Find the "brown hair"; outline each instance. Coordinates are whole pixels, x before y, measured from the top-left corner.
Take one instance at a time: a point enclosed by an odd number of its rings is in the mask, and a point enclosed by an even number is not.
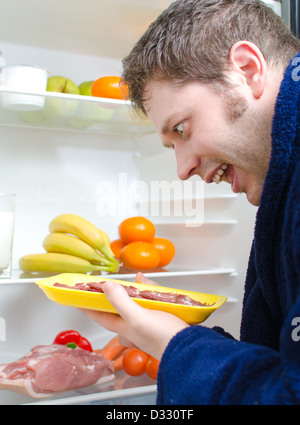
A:
[[[236,41],[245,40],[255,43],[261,51],[268,63],[283,70],[300,49],[300,41],[290,31],[276,14],[260,0],[176,0],[151,25],[126,58],[123,59],[123,78],[128,86],[128,97],[132,102],[135,109],[146,114],[143,104],[145,100],[143,96],[146,83],[150,80],[161,79],[171,79],[180,84],[186,84],[195,80],[200,81],[205,84],[226,85],[225,73],[228,68],[228,59],[231,48]]]

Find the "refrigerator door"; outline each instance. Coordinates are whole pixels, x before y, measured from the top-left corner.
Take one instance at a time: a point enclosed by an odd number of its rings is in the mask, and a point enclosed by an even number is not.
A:
[[[273,0],[260,0],[262,1],[272,8],[276,14],[277,13],[280,17],[281,15],[281,1]]]
[[[282,0],[282,16],[287,25],[298,38],[300,37],[300,1],[298,0]]]
[[[251,247],[256,211],[244,197],[233,194],[228,185],[205,185],[195,178],[183,183],[178,180],[174,155],[162,147],[159,138],[147,120],[142,122],[133,119],[126,101],[111,102],[75,95],[56,93],[38,93],[50,108],[28,114],[5,109],[1,98],[10,91],[2,87],[0,91],[0,186],[17,194],[17,210],[14,249],[14,271],[12,279],[0,281],[0,363],[13,361],[27,353],[34,345],[51,343],[58,332],[67,329],[76,329],[90,340],[95,348],[101,348],[113,335],[93,322],[76,309],[59,305],[47,299],[35,284],[36,276],[29,276],[19,271],[18,260],[22,255],[41,252],[43,239],[47,235],[49,222],[60,213],[71,212],[83,216],[107,232],[111,240],[118,238],[117,228],[124,216],[146,215],[155,223],[157,236],[168,238],[176,245],[176,256],[170,266],[160,272],[147,272],[149,278],[164,286],[225,296],[229,300],[204,322],[206,326],[220,325],[238,339],[244,285],[249,253]],[[1,17],[1,48],[7,63],[36,63],[49,69],[52,75],[63,75],[79,83],[105,75],[116,75],[120,69],[120,57],[125,55],[149,22],[164,8],[168,6],[169,0],[102,0],[98,2],[86,0],[84,14],[76,2],[66,0],[62,9],[60,0],[53,0],[46,15],[37,0],[19,2],[19,13],[15,16],[15,8],[12,1],[4,0]],[[118,371],[117,379],[107,388],[88,388],[47,399],[43,404],[65,404],[96,403],[100,404],[155,403],[156,382],[146,376],[135,378]],[[6,391],[0,391],[0,404],[40,403],[35,400]],[[111,278],[134,281],[134,273],[110,276]],[[266,1],[280,14],[282,3]],[[13,15],[15,26],[9,25]]]

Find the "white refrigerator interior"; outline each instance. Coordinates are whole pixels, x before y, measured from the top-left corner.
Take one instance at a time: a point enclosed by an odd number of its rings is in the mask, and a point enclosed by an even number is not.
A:
[[[15,232],[13,250],[13,277],[9,280],[0,280],[0,364],[14,360],[24,355],[35,345],[51,344],[57,333],[65,329],[76,329],[90,340],[94,348],[101,348],[112,335],[73,308],[62,306],[50,301],[35,284],[36,277],[20,272],[18,262],[21,255],[43,252],[42,242],[48,231],[49,222],[60,213],[73,213],[83,216],[107,232],[111,240],[118,238],[117,226],[126,216],[145,215],[155,223],[157,236],[169,238],[176,245],[176,256],[165,272],[146,274],[161,285],[227,296],[229,300],[205,322],[205,326],[221,326],[238,338],[245,276],[254,228],[256,209],[249,205],[245,197],[233,195],[228,184],[204,185],[198,178],[184,183],[178,180],[174,154],[163,148],[154,129],[147,120],[141,121],[131,114],[130,105],[124,101],[102,101],[81,96],[41,94],[47,102],[54,101],[56,109],[55,118],[40,111],[32,114],[4,109],[2,102],[4,88],[0,86],[0,191],[16,193]],[[121,70],[121,57],[125,56],[147,26],[170,2],[157,0],[139,2],[131,0],[86,1],[83,7],[68,0],[62,3],[55,0],[47,10],[36,0],[20,1],[17,17],[13,12],[13,3],[4,0],[0,20],[3,37],[0,41],[0,49],[7,64],[32,64],[47,68],[50,75],[60,75],[71,79],[77,84],[107,75],[119,75]],[[6,391],[0,391],[0,404],[40,403],[65,404],[92,403],[155,403],[156,382],[147,377],[129,378],[120,373],[115,381],[106,387],[82,389],[41,401]],[[134,281],[135,273],[112,277]],[[114,111],[107,119],[99,118],[99,111]]]

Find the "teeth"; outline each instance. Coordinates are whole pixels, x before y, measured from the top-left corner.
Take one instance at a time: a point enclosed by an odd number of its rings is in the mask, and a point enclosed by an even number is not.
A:
[[[213,182],[217,184],[218,184],[224,180],[225,175],[224,175],[227,168],[227,164],[223,164],[219,170],[216,173],[212,179]]]

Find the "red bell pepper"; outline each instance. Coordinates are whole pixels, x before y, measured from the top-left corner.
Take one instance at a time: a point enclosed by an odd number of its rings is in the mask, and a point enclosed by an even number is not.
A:
[[[70,348],[74,348],[77,346],[85,350],[89,351],[93,351],[92,347],[89,341],[85,338],[80,335],[77,331],[71,330],[65,330],[67,331],[63,331],[58,334],[53,342],[53,344],[66,345],[70,347]]]

